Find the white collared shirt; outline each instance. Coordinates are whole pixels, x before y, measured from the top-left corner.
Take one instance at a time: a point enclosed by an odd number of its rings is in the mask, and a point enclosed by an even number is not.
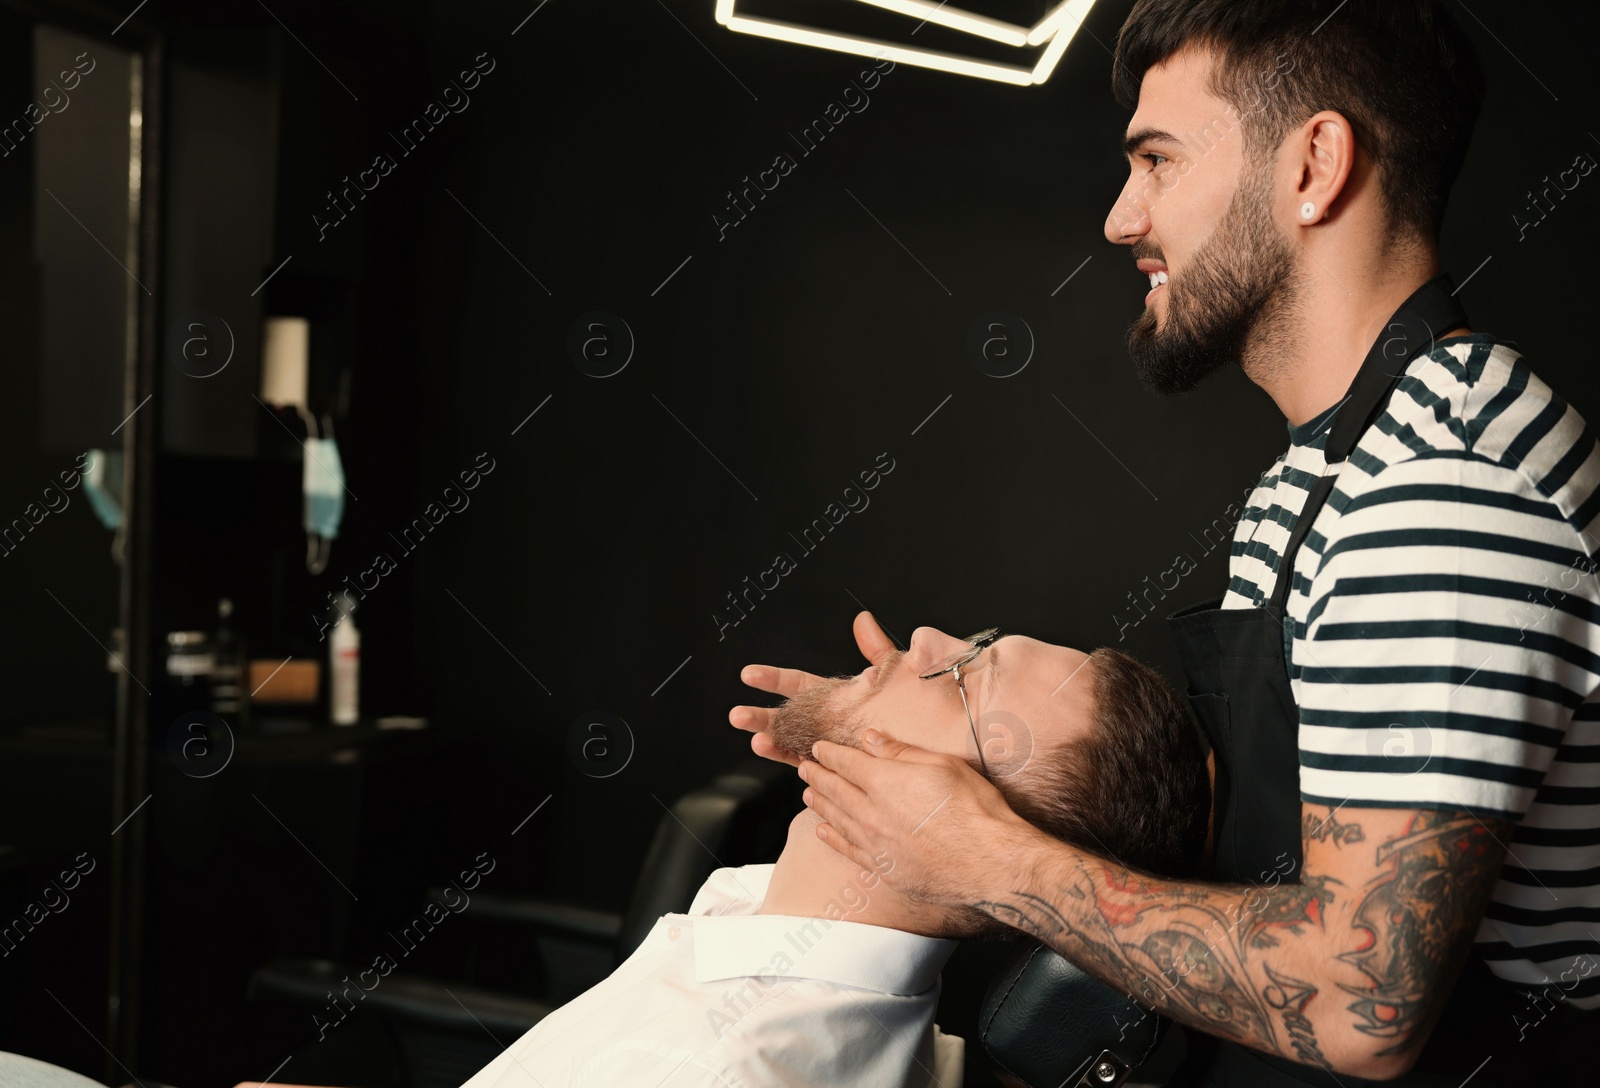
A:
[[[876,1088],[961,1088],[964,1039],[943,1034],[933,1022],[941,970],[957,942],[864,923],[754,913],[765,897],[773,864],[716,869],[698,892],[687,914],[663,914],[638,948],[606,979],[550,1014],[471,1078],[462,1088],[836,1088],[854,1084]]]

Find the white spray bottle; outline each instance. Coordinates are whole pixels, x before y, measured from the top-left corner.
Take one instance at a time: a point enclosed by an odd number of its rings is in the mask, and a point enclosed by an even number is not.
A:
[[[354,621],[355,603],[346,592],[342,596],[345,607],[343,617],[336,624],[330,636],[330,716],[334,726],[354,726],[359,720],[360,633]]]

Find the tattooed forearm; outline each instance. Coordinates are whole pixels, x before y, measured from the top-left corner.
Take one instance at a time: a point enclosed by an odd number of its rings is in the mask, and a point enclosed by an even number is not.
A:
[[[1307,867],[1286,853],[1253,884],[1180,883],[1143,875],[1072,848],[1042,851],[1007,895],[990,894],[977,908],[1041,940],[1100,979],[1186,1025],[1288,1060],[1380,1078],[1398,1075],[1413,1059],[1473,938],[1496,876],[1507,826],[1456,813],[1365,809],[1340,822],[1329,809],[1308,810],[1301,840]]]
[[[1305,813],[1302,818],[1302,838],[1307,841],[1331,841],[1337,846],[1360,843],[1365,840],[1360,825],[1353,823],[1341,823],[1336,817],[1335,812],[1330,811],[1327,816],[1320,818],[1312,813]]]
[[[1341,987],[1357,999],[1348,1006],[1361,1032],[1397,1043],[1382,1054],[1405,1048],[1417,1037],[1415,1029],[1431,1008],[1425,997],[1446,985],[1472,940],[1501,859],[1496,843],[1509,837],[1510,828],[1503,820],[1487,825],[1470,816],[1439,812],[1421,812],[1404,835],[1378,847],[1375,858],[1382,872],[1362,893],[1351,924],[1361,938],[1356,947],[1339,958],[1358,967],[1371,984]]]
[[[1025,892],[1016,892],[1012,901],[998,901],[982,900],[972,904],[976,909],[1047,944],[1063,937],[1070,931],[1063,915],[1042,897]]]
[[[1278,1010],[1293,1048],[1302,1061],[1327,1067],[1327,1060],[1318,1047],[1312,1022],[1306,1014],[1306,1008],[1319,991],[1312,984],[1276,972],[1269,966],[1265,966],[1265,972],[1271,983],[1263,992],[1263,996],[1271,1007]]]
[[[1278,947],[1280,937],[1298,937],[1309,927],[1323,928],[1324,905],[1334,902],[1332,886],[1341,883],[1333,878],[1306,874],[1299,885],[1283,885],[1270,894],[1259,889],[1254,895],[1252,909],[1255,915],[1244,934],[1248,948],[1255,949]]]
[[[1274,1024],[1274,1008],[1246,962],[1251,950],[1275,945],[1274,933],[1291,935],[1322,924],[1321,904],[1332,896],[1325,888],[1276,883],[1282,874],[1269,869],[1270,885],[1231,887],[1173,884],[1094,862],[1079,866],[1056,901],[1026,890],[978,905],[991,915],[1038,938],[1117,987],[1186,1024],[1247,1046],[1289,1054]]]

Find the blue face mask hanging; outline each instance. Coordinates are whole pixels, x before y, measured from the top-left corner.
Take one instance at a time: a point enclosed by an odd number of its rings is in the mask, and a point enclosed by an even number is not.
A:
[[[337,535],[344,508],[345,479],[336,441],[331,437],[331,424],[325,428],[330,434],[327,438],[311,436],[306,439],[303,478],[305,528],[308,535],[307,567],[312,574],[319,574],[326,568],[331,550],[331,542]]]
[[[94,513],[108,530],[119,531],[123,524],[122,488],[124,457],[123,450],[96,450],[89,451],[92,459],[82,477],[84,489]]]

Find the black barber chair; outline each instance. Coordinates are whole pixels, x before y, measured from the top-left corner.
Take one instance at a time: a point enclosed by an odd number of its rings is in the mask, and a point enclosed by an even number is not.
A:
[[[539,954],[514,991],[393,971],[362,998],[351,1018],[380,1019],[399,1053],[402,1088],[455,1088],[553,1009],[599,981],[637,948],[661,914],[686,911],[699,887],[715,868],[775,861],[781,850],[803,786],[790,767],[765,760],[753,760],[680,798],[659,822],[626,910],[620,915],[531,896],[475,890],[461,916],[475,921],[476,940],[499,959],[492,946],[512,932],[533,933]],[[252,1000],[285,1002],[312,1010],[326,1007],[329,992],[342,990],[352,969],[323,959],[279,959],[255,971],[249,983]],[[431,891],[429,897],[443,904],[442,892]]]
[[[989,986],[980,1018],[980,1042],[1008,1084],[1036,1088],[1110,1088],[1168,1084],[1184,1054],[1181,1028],[1096,979],[1044,946],[1030,941]]]

